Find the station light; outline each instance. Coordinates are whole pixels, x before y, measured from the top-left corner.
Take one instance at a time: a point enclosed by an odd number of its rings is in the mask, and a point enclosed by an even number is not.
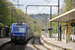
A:
[[[75,22],[72,22],[71,25],[73,28],[75,26]]]

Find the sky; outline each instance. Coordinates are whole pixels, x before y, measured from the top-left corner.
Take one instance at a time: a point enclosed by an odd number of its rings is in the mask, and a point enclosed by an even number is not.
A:
[[[23,12],[26,13],[26,7],[27,5],[58,5],[58,0],[19,0],[19,4],[22,4],[23,6],[19,6],[19,9],[22,9]],[[36,7],[36,6],[30,6],[27,8],[27,14],[38,14],[41,13],[42,14],[42,13],[45,13],[45,14],[50,14],[50,7]],[[57,13],[58,12],[58,8],[57,7],[52,7],[52,14]],[[17,2],[16,1],[18,1],[18,0],[8,0],[14,4],[17,4]],[[64,0],[60,0],[60,8],[62,8],[62,6],[64,2],[63,2]],[[15,7],[18,8],[18,6]]]

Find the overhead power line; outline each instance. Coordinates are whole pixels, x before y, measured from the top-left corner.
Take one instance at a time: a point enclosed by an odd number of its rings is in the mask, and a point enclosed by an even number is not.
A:
[[[50,2],[51,1],[45,0],[45,1],[49,2],[45,5],[48,5]],[[45,7],[38,13],[38,14],[42,12],[45,8]],[[38,10],[37,6],[36,5],[37,10]],[[37,12],[38,12],[39,11],[37,11]]]

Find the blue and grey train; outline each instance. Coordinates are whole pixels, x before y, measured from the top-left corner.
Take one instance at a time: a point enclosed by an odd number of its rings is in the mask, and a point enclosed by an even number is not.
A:
[[[11,26],[11,41],[15,43],[20,43],[21,44],[25,43],[28,39],[34,36],[34,32],[33,29],[32,29],[28,27],[27,26],[25,23],[13,23]]]

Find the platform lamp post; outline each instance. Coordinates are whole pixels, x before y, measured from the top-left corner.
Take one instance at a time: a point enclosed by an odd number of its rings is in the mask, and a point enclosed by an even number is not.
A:
[[[58,42],[60,39],[60,33],[59,26],[60,26],[58,21]],[[60,0],[58,0],[58,17],[59,15],[59,4]]]

